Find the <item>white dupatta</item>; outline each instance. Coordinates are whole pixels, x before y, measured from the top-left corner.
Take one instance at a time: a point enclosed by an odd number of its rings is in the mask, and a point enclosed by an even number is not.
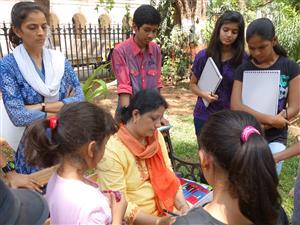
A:
[[[13,55],[24,78],[34,90],[40,94],[45,97],[45,102],[55,102],[59,100],[59,92],[61,80],[63,76],[64,72],[65,62],[65,58],[63,54],[57,51],[45,48],[43,48],[43,60],[45,71],[45,83],[41,78],[36,70],[34,65],[29,55],[23,45],[22,43],[13,50]]]

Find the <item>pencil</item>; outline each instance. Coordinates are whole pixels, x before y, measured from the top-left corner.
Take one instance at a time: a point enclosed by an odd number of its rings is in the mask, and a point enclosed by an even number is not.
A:
[[[167,210],[168,209],[163,209],[163,211],[172,216],[180,216],[177,214],[172,212]]]

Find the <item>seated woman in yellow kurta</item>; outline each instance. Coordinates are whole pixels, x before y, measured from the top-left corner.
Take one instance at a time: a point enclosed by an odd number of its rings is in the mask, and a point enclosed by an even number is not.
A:
[[[128,202],[128,206],[125,215],[125,219],[127,223],[136,225],[140,224],[147,225],[153,224],[157,225],[170,224],[172,219],[164,214],[164,209],[171,211],[176,209],[181,212],[185,212],[189,208],[184,198],[179,181],[173,172],[163,136],[157,129],[161,124],[161,119],[167,107],[167,103],[157,90],[151,90],[149,89],[140,91],[132,98],[128,107],[122,110],[121,115],[122,123],[117,134],[111,137],[107,144],[104,156],[97,167],[99,180],[102,188],[122,191],[126,197]]]

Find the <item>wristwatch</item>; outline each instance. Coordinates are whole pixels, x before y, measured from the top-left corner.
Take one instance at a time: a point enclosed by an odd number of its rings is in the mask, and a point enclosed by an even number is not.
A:
[[[45,109],[46,105],[43,101],[41,104],[42,108],[42,112],[45,112]]]
[[[5,166],[1,168],[3,173],[7,173],[15,170],[15,163],[12,161],[8,161],[6,165],[7,166]]]

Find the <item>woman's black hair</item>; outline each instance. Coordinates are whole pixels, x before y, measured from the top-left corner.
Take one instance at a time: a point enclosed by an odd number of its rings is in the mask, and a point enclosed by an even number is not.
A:
[[[132,99],[131,99],[128,107],[125,107],[121,109],[121,120],[125,125],[132,117],[132,113],[135,109],[139,110],[140,115],[142,115],[148,112],[154,111],[155,110],[162,106],[166,109],[168,108],[168,104],[164,98],[165,97],[162,97],[157,89],[147,89],[139,91]]]
[[[143,24],[158,25],[159,25],[161,21],[161,17],[159,11],[152,6],[150,5],[140,5],[135,11],[133,17],[133,21],[137,27],[139,29]]]
[[[40,167],[48,167],[59,163],[62,158],[67,155],[71,157],[78,157],[77,151],[85,144],[91,141],[96,141],[98,147],[100,146],[105,138],[111,135],[117,131],[117,126],[110,113],[107,112],[94,104],[87,102],[78,102],[65,105],[63,107],[57,114],[58,121],[55,128],[49,128],[49,119],[45,119],[34,123],[30,126],[26,132],[25,143],[25,153],[26,161],[31,165],[36,165]]]
[[[250,38],[254,36],[258,36],[262,39],[265,40],[272,41],[275,36],[276,38],[275,29],[275,28],[271,20],[267,18],[260,18],[251,22],[247,28],[246,34],[246,38],[247,42],[248,42]],[[276,44],[273,48],[276,54],[280,55],[281,56],[287,57],[287,51],[280,45],[278,40],[277,40]]]
[[[274,160],[268,144],[263,135],[253,133],[245,142],[241,140],[241,133],[246,126],[252,126],[258,130],[261,134],[263,132],[259,123],[253,116],[245,112],[224,110],[211,115],[202,130],[200,137],[202,148],[205,152],[213,157],[215,165],[219,167],[226,172],[228,177],[230,194],[238,199],[240,211],[247,218],[257,225],[267,225],[276,224],[281,200],[277,189],[278,181]]]
[[[38,11],[42,12],[45,16],[47,19],[47,14],[43,7],[37,3],[33,2],[26,1],[23,1],[16,3],[13,7],[11,11],[11,27],[9,30],[9,40],[11,43],[13,47],[15,47],[22,43],[22,40],[14,33],[13,28],[13,27],[17,28],[21,28],[22,23],[24,22],[29,14],[33,12]]]
[[[233,48],[235,52],[234,52],[232,60],[232,65],[235,67],[239,66],[242,62],[244,54],[244,49],[245,45],[244,34],[245,25],[243,17],[239,12],[233,11],[225,11],[218,19],[216,23],[207,48],[206,53],[207,57],[212,57],[219,69],[221,68],[222,60],[221,62],[222,51],[221,53],[222,45],[222,44],[220,40],[220,33],[222,25],[228,23],[238,23],[238,35],[235,41],[232,45]]]

